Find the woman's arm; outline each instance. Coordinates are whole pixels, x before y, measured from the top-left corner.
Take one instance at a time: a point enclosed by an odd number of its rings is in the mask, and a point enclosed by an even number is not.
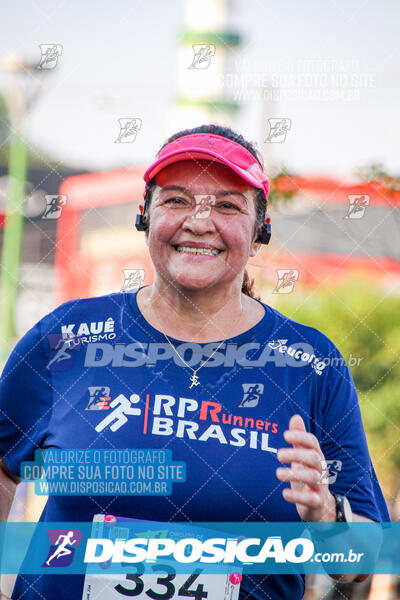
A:
[[[330,577],[335,580],[339,580],[342,583],[361,582],[367,579],[371,574],[361,574],[357,575],[347,574],[329,574]],[[352,512],[353,522],[374,522],[373,520],[357,514]]]
[[[290,482],[291,487],[283,490],[285,500],[296,505],[300,517],[306,521],[317,522],[336,522],[336,506],[334,498],[327,485],[317,485],[322,473],[321,460],[326,461],[316,437],[312,434],[306,431],[304,422],[300,415],[295,415],[290,419],[289,428],[284,434],[285,440],[294,446],[291,449],[283,448],[278,451],[278,460],[291,463],[291,468],[278,468],[276,474],[281,481]],[[353,582],[363,582],[370,574],[329,574],[330,578],[346,583]],[[374,522],[370,519],[353,513],[353,522]]]
[[[0,458],[0,522],[5,522],[7,521],[12,504],[15,495],[17,483],[7,474],[8,469]]]

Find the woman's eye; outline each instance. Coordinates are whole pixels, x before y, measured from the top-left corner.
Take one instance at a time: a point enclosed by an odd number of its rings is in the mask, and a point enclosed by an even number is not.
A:
[[[165,204],[172,204],[177,205],[185,203],[185,200],[179,197],[174,197],[167,199],[165,202]]]
[[[232,211],[239,210],[239,207],[236,205],[229,202],[221,202],[217,204],[217,208],[219,208],[222,210],[228,211]]]

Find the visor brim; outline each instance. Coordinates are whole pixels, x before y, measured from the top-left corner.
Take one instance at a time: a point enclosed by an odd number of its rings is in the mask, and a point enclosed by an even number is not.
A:
[[[265,191],[268,195],[268,179],[261,169],[256,161],[246,169],[242,168],[225,157],[215,152],[209,150],[203,151],[197,148],[187,149],[181,150],[176,150],[165,156],[161,157],[151,165],[145,172],[143,177],[146,183],[155,177],[161,170],[174,163],[181,161],[189,160],[208,159],[225,165],[230,168],[235,172],[243,179],[252,186]]]

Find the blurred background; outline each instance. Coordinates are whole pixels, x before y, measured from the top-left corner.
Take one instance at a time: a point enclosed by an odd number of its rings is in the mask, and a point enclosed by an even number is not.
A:
[[[4,2],[0,9],[0,227],[1,269],[0,333],[1,367],[16,341],[39,319],[64,300],[130,289],[152,282],[153,272],[143,235],[133,227],[143,193],[142,173],[166,138],[177,130],[206,123],[226,124],[243,134],[259,150],[272,183],[269,207],[274,237],[247,266],[260,298],[292,318],[318,328],[334,341],[350,366],[358,393],[371,456],[393,520],[400,516],[400,364],[400,194],[399,123],[400,87],[398,26],[400,7],[396,0],[387,0],[384,4],[363,0],[294,1],[248,0],[155,0],[145,3],[139,0],[91,1],[74,6],[64,1],[34,0],[23,3]],[[342,585],[323,575],[307,578],[307,599],[362,598],[389,600],[400,597],[399,577],[375,574],[362,584]],[[10,519],[36,521],[43,505],[28,484],[20,484]]]

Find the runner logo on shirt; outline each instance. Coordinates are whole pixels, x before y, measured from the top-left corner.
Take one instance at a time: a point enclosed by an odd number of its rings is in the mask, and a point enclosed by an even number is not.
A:
[[[243,397],[239,407],[251,408],[257,406],[259,401],[260,397],[264,390],[264,385],[260,383],[242,383],[243,393]]]
[[[61,334],[48,334],[47,338],[49,345],[49,360],[45,368],[54,371],[59,372],[68,370],[72,368],[76,354],[76,351],[79,351],[81,347],[79,342],[69,343],[69,341],[64,339]]]
[[[109,403],[111,399],[110,392],[110,387],[106,386],[89,386],[88,391],[90,396],[88,404],[85,410],[107,410],[110,408]]]
[[[176,398],[169,394],[155,394],[153,399],[148,392],[144,401],[143,409],[134,407],[140,402],[140,395],[132,393],[129,398],[120,393],[110,404],[111,411],[95,426],[95,430],[99,433],[106,429],[115,432],[128,423],[131,415],[139,417],[135,424],[137,431],[141,431],[143,435],[160,436],[172,436],[202,442],[217,441],[221,444],[242,447],[274,453],[277,453],[277,448],[270,444],[274,435],[278,433],[278,423],[269,421],[264,418],[258,418],[257,409],[249,415],[234,415],[218,402],[182,397]],[[244,384],[244,396],[243,401],[254,407],[263,391],[263,383]]]
[[[82,535],[80,530],[73,529],[69,530],[55,529],[46,530],[50,541],[50,548],[46,559],[42,566],[43,567],[66,567],[71,564],[74,556],[75,550],[72,546],[79,547],[81,543]]]
[[[140,397],[136,394],[132,394],[128,400],[122,393],[110,403],[109,407],[114,409],[95,427],[96,432],[100,432],[104,429],[109,426],[111,431],[115,432],[126,423],[129,421],[126,415],[132,415],[141,416],[141,409],[132,407],[132,403],[137,403],[140,401]]]

